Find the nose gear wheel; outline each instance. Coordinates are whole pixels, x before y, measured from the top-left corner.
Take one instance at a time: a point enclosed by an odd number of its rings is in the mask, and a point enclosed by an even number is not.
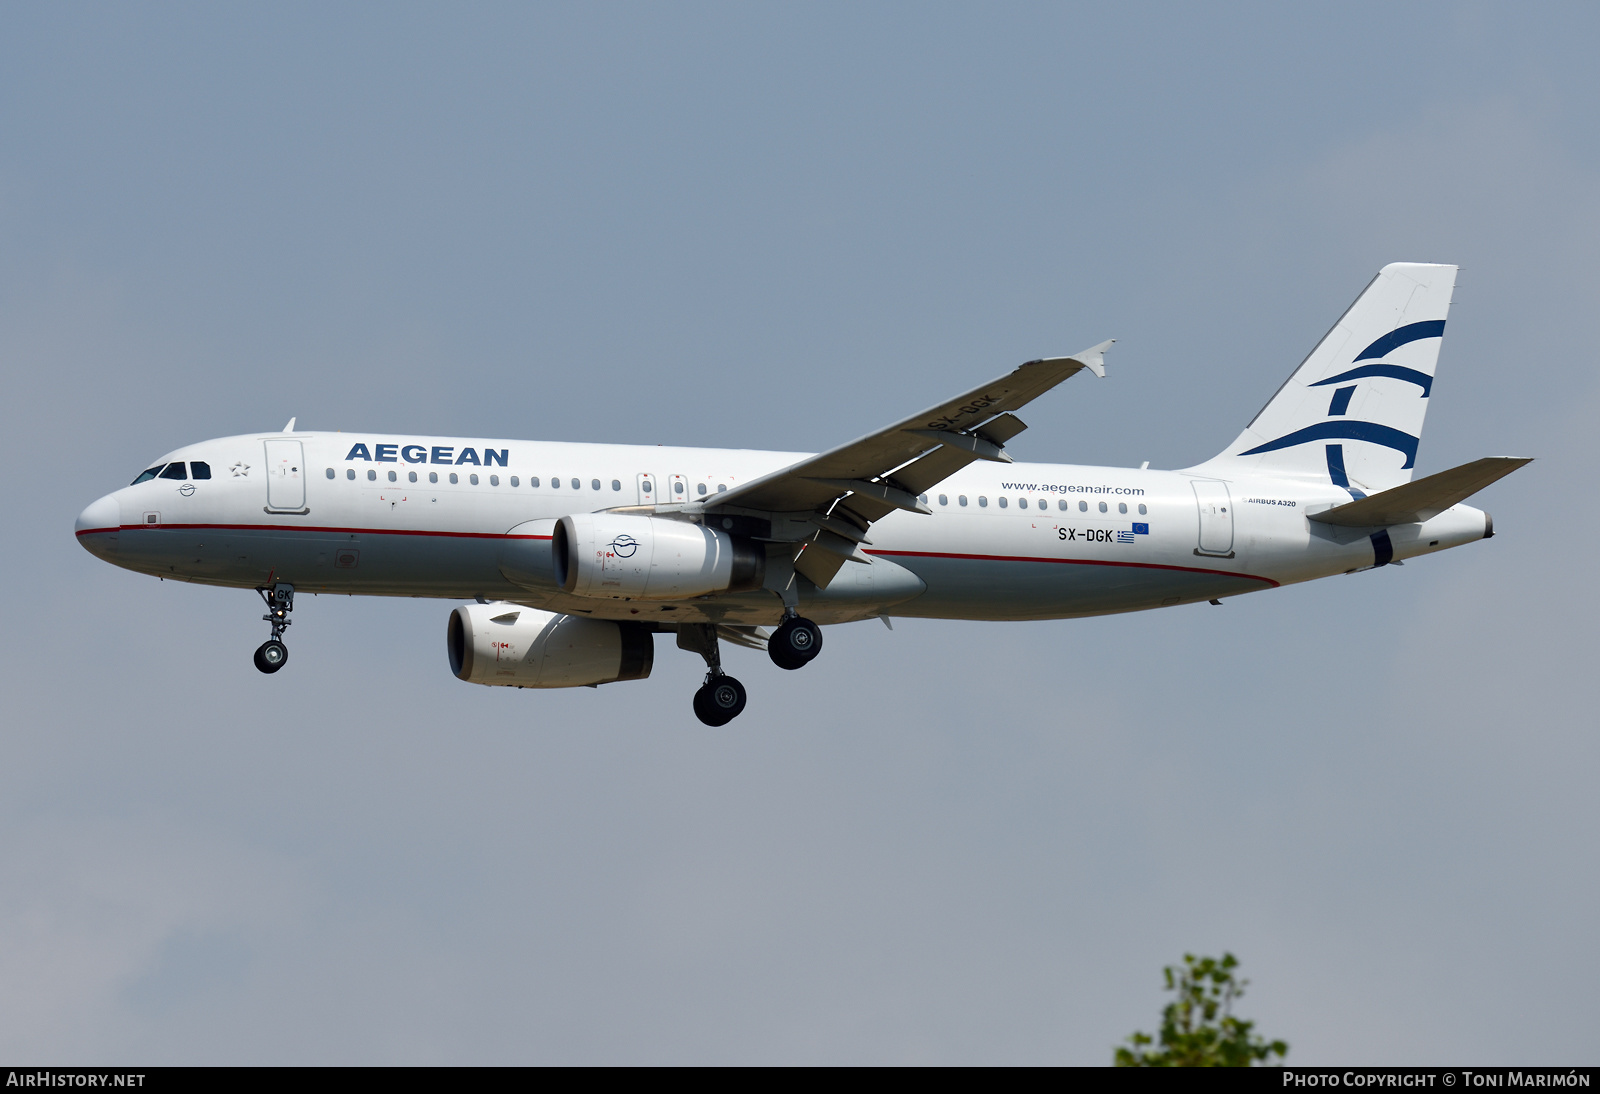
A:
[[[254,656],[254,662],[257,669],[263,673],[270,674],[276,672],[286,664],[288,657],[288,650],[284,643],[276,639],[270,639],[256,650]]]

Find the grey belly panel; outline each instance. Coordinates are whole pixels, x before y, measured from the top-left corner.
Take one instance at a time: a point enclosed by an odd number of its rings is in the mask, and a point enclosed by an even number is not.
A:
[[[497,569],[500,537],[424,536],[370,532],[282,532],[250,529],[152,529],[123,534],[116,564],[141,572],[209,584],[253,587],[270,580],[287,582],[306,591],[379,595],[434,596],[461,598],[509,593],[514,590]]]
[[[894,560],[924,579],[929,589],[921,596],[892,610],[892,615],[995,620],[1048,619],[1134,611],[1255,591],[1270,587],[1261,580],[1177,569],[1013,560],[995,560],[896,556]]]

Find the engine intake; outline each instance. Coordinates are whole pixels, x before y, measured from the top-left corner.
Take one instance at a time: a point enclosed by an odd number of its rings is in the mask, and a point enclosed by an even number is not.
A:
[[[765,551],[760,545],[702,525],[653,517],[601,513],[569,515],[556,523],[551,543],[555,581],[567,592],[583,597],[652,600],[679,600],[715,593],[759,588],[764,578]]]
[[[653,666],[653,635],[641,624],[590,619],[504,603],[462,605],[450,614],[446,644],[452,671],[461,680],[479,684],[542,688],[572,687],[647,678]]]

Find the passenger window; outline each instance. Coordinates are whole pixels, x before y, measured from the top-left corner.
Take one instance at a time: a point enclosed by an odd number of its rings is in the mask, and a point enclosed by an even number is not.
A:
[[[1065,498],[1058,501],[1058,509],[1065,512],[1068,508],[1068,503]]]
[[[449,474],[449,482],[453,485],[459,483],[459,478],[457,473],[453,472]]]
[[[1138,505],[1138,511],[1140,515],[1147,515],[1147,509],[1145,504],[1142,503]]]
[[[136,485],[154,479],[161,471],[163,465],[158,465],[142,472],[130,485]]]
[[[520,486],[519,477],[514,475],[510,477],[509,482],[510,486],[514,488]]]
[[[717,487],[717,492],[725,492],[727,489],[726,485],[720,483]]]
[[[1006,508],[1008,505],[1008,501],[1003,495],[997,499],[1000,508]],[[982,499],[980,499],[980,503],[982,503]]]
[[[674,482],[674,491],[679,494],[682,494],[684,490],[684,484],[680,481]]]
[[[367,469],[367,477],[368,481],[376,481],[376,473],[375,469]]]
[[[919,495],[919,500],[922,504],[926,505],[929,500],[929,496],[926,494]]]
[[[602,486],[600,479],[593,479],[591,483],[591,488],[596,491],[601,490]]]
[[[611,484],[613,491],[621,491],[621,484],[620,480],[613,479]]]
[[[1120,514],[1125,514],[1128,512],[1126,503],[1119,503],[1118,510]]]
[[[413,483],[418,482],[418,474],[414,471],[408,472],[408,480]]]
[[[1109,510],[1106,502],[1103,501],[1098,504],[1098,508],[1101,513],[1105,513]]]
[[[498,475],[490,475],[490,486],[499,486],[499,479]]]
[[[572,478],[570,481],[571,488],[575,490],[580,489],[580,480],[576,478]]]
[[[184,462],[175,462],[168,465],[161,473],[159,477],[165,479],[182,480],[186,478],[185,467]]]
[[[1086,500],[1080,500],[1078,508],[1080,512],[1088,512],[1088,504]]]
[[[541,481],[539,477],[530,477],[529,482],[530,488],[538,488]]]
[[[326,469],[326,478],[330,480],[335,479],[335,472],[333,468],[330,467]]]
[[[347,480],[354,481],[356,477],[355,470],[354,468],[347,468],[346,475]]]
[[[429,472],[429,482],[432,484],[437,484],[438,480],[438,476],[437,472]]]
[[[474,486],[479,484],[479,476],[475,473],[469,474],[469,483]]]
[[[948,495],[942,494],[938,496],[939,505],[944,506],[948,506]]]
[[[643,480],[641,484],[641,488],[644,493],[649,494],[651,491],[651,483],[647,480]]]
[[[1018,503],[1019,508],[1025,509],[1028,508],[1028,499],[1024,498],[1019,498]]]
[[[559,489],[561,486],[561,480],[557,477],[551,477],[551,489]]]
[[[979,496],[978,501],[978,505],[981,507],[987,507],[988,504],[986,496]]]
[[[387,471],[387,478],[389,482],[397,482],[397,476],[394,470]]]
[[[969,504],[966,495],[962,495],[958,496],[958,506],[965,507]]]
[[[697,493],[702,496],[707,495],[707,486],[704,482],[697,484]]]
[[[209,480],[211,476],[210,468],[208,463],[200,461],[191,461],[190,466],[191,478],[195,480]]]

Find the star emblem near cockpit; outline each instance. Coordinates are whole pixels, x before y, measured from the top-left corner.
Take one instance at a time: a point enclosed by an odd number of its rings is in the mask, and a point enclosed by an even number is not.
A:
[[[240,462],[236,462],[229,469],[233,477],[247,477],[250,465]]]

